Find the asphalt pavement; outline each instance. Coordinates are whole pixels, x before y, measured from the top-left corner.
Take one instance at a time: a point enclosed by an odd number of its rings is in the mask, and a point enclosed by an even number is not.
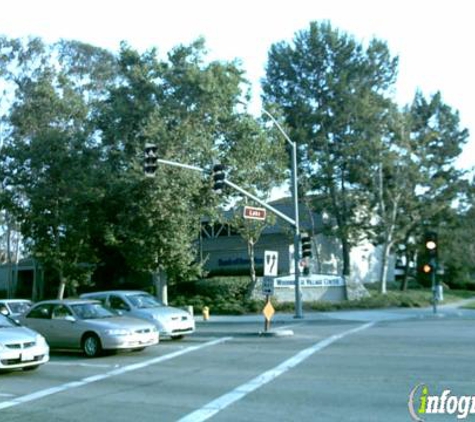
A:
[[[282,337],[268,337],[260,335],[264,326],[263,315],[229,316],[212,315],[207,322],[197,315],[197,332],[181,341],[165,341],[140,353],[123,353],[88,359],[77,353],[52,353],[51,362],[32,373],[17,371],[0,375],[0,421],[17,422],[83,422],[170,421],[195,422],[208,420],[229,422],[274,421],[380,421],[395,422],[412,420],[408,410],[411,391],[423,383],[433,395],[448,389],[455,395],[475,395],[475,367],[473,363],[475,344],[475,311],[460,309],[459,304],[439,307],[436,315],[431,308],[368,310],[304,313],[304,318],[298,320],[291,314],[275,314],[271,327],[276,330],[291,330],[294,335]],[[455,413],[423,416],[426,421],[459,421]]]

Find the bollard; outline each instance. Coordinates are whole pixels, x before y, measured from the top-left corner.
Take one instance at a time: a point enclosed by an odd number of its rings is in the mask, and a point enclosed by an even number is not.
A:
[[[203,320],[206,321],[209,319],[209,307],[205,306],[202,310]]]

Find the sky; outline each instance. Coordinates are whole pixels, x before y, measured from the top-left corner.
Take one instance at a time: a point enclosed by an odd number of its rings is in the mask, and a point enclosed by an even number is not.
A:
[[[471,135],[457,164],[462,168],[470,169],[475,163],[475,86],[472,80],[475,74],[475,61],[472,44],[475,40],[475,27],[470,0],[244,0],[237,1],[215,0],[80,0],[0,0],[0,34],[12,37],[38,36],[49,42],[65,39],[74,39],[117,51],[122,40],[142,52],[155,46],[162,57],[176,45],[190,43],[201,36],[205,38],[210,59],[227,60],[239,59],[248,79],[253,83],[253,102],[251,108],[260,108],[259,80],[263,77],[268,50],[272,44],[281,41],[291,42],[298,31],[307,29],[311,21],[330,21],[333,27],[352,35],[357,41],[365,43],[374,38],[386,41],[392,54],[399,57],[399,73],[396,88],[396,100],[401,106],[411,102],[417,89],[427,97],[440,90],[444,102],[460,113],[461,127],[468,129]]]

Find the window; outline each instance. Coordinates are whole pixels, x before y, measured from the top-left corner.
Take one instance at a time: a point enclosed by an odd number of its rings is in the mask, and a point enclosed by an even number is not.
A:
[[[72,314],[68,308],[64,305],[57,305],[53,308],[52,315],[52,319],[64,319],[68,316],[72,316]]]
[[[125,301],[121,298],[117,296],[110,296],[110,306],[112,309],[119,310],[126,310],[126,311],[130,310],[130,308]]]
[[[43,304],[45,305],[40,305],[34,308],[28,313],[27,318],[48,319],[50,319],[50,315],[52,305],[48,304]]]

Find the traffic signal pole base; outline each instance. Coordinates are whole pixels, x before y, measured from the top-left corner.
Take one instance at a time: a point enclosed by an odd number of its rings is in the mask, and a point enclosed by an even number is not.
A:
[[[259,336],[262,337],[286,337],[293,336],[294,334],[293,330],[287,329],[274,329],[272,330],[259,332]]]

